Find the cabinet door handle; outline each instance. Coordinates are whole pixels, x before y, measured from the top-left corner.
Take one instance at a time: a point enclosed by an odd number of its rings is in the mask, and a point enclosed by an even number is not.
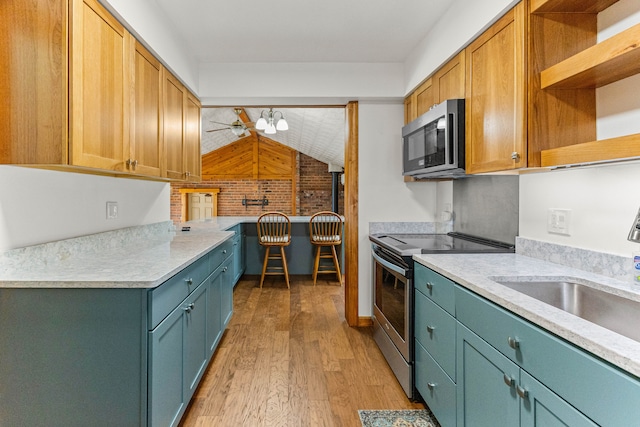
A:
[[[508,337],[507,341],[509,346],[514,349],[519,349],[520,345],[520,343],[516,336],[516,338]]]
[[[506,385],[510,387],[511,387],[515,384],[515,380],[507,375],[508,374],[503,374],[503,380]]]
[[[428,333],[431,334],[432,334],[435,329],[435,327],[433,326],[427,326],[427,328],[426,328]]]
[[[426,285],[426,287],[431,293],[433,289],[433,284],[431,282],[427,282]]]
[[[520,154],[517,152],[512,152],[511,157],[511,159],[515,161],[519,161],[520,159]]]
[[[430,382],[426,384],[428,385],[426,386],[430,389],[429,390],[433,391],[437,385],[437,383],[434,383]]]
[[[182,309],[188,313],[190,313],[192,311],[195,306],[195,304],[193,303],[191,303]]]
[[[227,250],[225,248],[222,252],[223,254],[227,254]]]
[[[519,396],[523,399],[527,399],[528,397],[528,391],[525,389],[519,386],[516,386],[516,391]]]
[[[224,267],[222,271],[225,272],[228,270],[228,267]]]
[[[189,279],[185,279],[185,281],[189,286],[193,284],[193,279],[191,278],[187,278]]]
[[[132,164],[131,162],[133,169],[134,170],[135,170],[138,164],[138,160],[133,160]]]

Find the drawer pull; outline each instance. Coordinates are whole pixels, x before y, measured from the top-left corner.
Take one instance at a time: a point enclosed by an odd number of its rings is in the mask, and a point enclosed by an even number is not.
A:
[[[432,334],[435,329],[435,327],[433,326],[427,326],[427,328],[426,328],[428,333],[431,334]]]
[[[429,382],[428,384],[427,382],[427,386],[431,392],[432,391],[433,391],[437,385],[437,383],[435,383]]]
[[[224,267],[222,271],[225,272],[228,270],[228,267]]]
[[[507,375],[508,374],[504,374],[503,376],[503,380],[506,385],[510,387],[511,387],[515,384],[515,380]]]
[[[508,337],[508,339],[507,341],[509,346],[514,349],[519,349],[520,345],[520,343],[518,339],[516,338]]]
[[[527,399],[528,397],[528,391],[523,388],[519,386],[516,386],[516,391],[519,396],[523,399]]]
[[[431,282],[427,282],[426,285],[426,287],[431,293],[433,289],[433,284]]]
[[[185,279],[185,281],[189,286],[193,284],[193,279],[191,278],[187,278],[189,279]]]
[[[222,252],[223,254],[227,254],[227,250],[225,248]]]
[[[187,311],[185,312],[190,313],[193,309],[195,306],[195,304],[193,303],[188,304],[185,308],[184,306],[184,311]]]

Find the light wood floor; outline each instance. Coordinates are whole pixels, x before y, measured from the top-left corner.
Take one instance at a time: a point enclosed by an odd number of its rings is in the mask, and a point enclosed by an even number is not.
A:
[[[283,279],[277,277],[265,279],[264,287],[259,289],[259,277],[242,278],[234,290],[234,314],[220,345],[181,423],[182,427],[201,426],[314,426],[360,426],[357,409],[423,409],[423,405],[408,400],[372,338],[370,328],[349,328],[344,318],[343,286],[321,279],[314,288],[310,276],[292,276],[291,289],[287,289]]]

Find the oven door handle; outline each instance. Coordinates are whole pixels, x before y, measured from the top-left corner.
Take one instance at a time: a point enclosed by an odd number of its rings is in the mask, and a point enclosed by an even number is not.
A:
[[[406,277],[407,275],[407,270],[406,270],[401,267],[391,263],[388,261],[382,258],[378,255],[376,254],[375,250],[372,250],[372,255],[375,261],[379,263],[386,268],[399,274]]]

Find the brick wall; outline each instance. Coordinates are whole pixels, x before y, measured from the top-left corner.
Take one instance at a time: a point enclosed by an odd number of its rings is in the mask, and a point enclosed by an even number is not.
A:
[[[257,216],[264,212],[275,210],[294,215],[311,215],[320,210],[331,210],[331,191],[332,177],[328,170],[328,165],[305,155],[300,153],[297,160],[296,212],[291,212],[292,199],[293,195],[290,180],[212,180],[185,184],[171,183],[171,219],[177,223],[181,222],[182,200],[179,190],[183,188],[219,188],[218,201],[218,216]],[[243,206],[241,201],[245,198],[250,199],[262,200],[265,196],[270,203],[266,206]],[[340,184],[339,207],[339,212],[343,214],[343,188]]]

